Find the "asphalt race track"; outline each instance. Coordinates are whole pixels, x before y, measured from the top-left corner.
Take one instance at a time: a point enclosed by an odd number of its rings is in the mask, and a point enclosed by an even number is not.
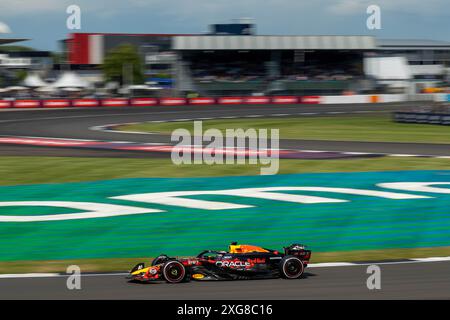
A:
[[[11,136],[101,140],[106,141],[129,141],[143,143],[162,143],[171,144],[170,137],[154,134],[138,134],[98,131],[91,128],[112,124],[148,121],[182,121],[188,119],[211,119],[230,118],[276,117],[338,116],[344,114],[357,114],[387,112],[402,110],[409,110],[413,107],[422,104],[405,103],[397,104],[321,105],[310,105],[216,106],[139,107],[113,108],[105,108],[49,109],[20,111],[16,110],[0,112],[0,136]],[[307,140],[280,140],[280,148],[293,149],[392,154],[412,154],[434,156],[450,156],[450,149],[441,144],[359,142]],[[11,155],[67,156],[71,152],[55,148],[48,148],[39,150],[35,147],[23,146],[14,146],[2,144],[0,148],[0,154]],[[128,151],[120,153],[115,151],[93,149],[75,153],[80,156],[95,156],[146,157],[155,155]]]
[[[0,299],[146,299],[197,300],[232,299],[246,300],[283,299],[450,299],[450,280],[448,273],[450,262],[436,262],[379,264],[381,271],[381,289],[368,290],[366,283],[368,278],[367,265],[355,266],[307,268],[303,279],[294,280],[277,279],[269,280],[195,282],[176,284],[169,284],[162,282],[143,284],[126,282],[124,274],[110,275],[84,275],[81,280],[81,290],[68,290],[66,286],[67,276],[63,276],[48,278],[22,278],[0,279]]]

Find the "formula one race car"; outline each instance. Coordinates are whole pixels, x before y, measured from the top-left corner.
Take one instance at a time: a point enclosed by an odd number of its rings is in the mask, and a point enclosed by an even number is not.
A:
[[[311,251],[305,249],[305,246],[298,244],[293,244],[284,248],[283,252],[250,245],[239,245],[234,241],[229,247],[229,251],[218,251],[206,250],[191,258],[172,258],[163,254],[155,258],[149,267],[146,267],[144,263],[137,264],[131,271],[127,278],[133,281],[144,282],[148,282],[160,280],[164,280],[169,283],[175,283],[186,282],[192,280],[233,280],[256,279],[278,278],[297,279],[301,277],[305,268],[308,264],[311,256]]]

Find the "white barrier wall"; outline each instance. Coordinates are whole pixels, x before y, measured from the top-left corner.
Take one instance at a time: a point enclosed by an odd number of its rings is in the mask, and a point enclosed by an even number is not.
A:
[[[378,101],[380,103],[401,102],[406,101],[407,101],[407,95],[405,94],[382,94],[377,96],[379,97]]]
[[[320,104],[343,104],[363,103],[367,103],[371,102],[368,95],[343,95],[339,96],[321,96],[320,99]]]
[[[352,95],[330,96],[320,96],[320,104],[345,104],[366,103],[385,103],[400,102],[407,101],[407,94],[376,94],[374,95]]]
[[[438,93],[424,93],[422,94],[417,94],[409,95],[408,98],[409,101],[437,101],[437,99],[442,95]]]

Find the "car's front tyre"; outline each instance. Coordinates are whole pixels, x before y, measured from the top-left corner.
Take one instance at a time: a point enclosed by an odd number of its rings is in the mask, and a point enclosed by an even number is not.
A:
[[[185,278],[187,274],[185,266],[179,261],[177,260],[172,260],[165,263],[164,264],[162,268],[162,275],[165,280],[169,283],[178,283],[182,282]]]
[[[303,275],[304,271],[304,266],[302,261],[296,257],[294,256],[285,256],[281,261],[279,266],[280,270],[280,274],[283,278],[290,279],[297,279],[301,277]]]

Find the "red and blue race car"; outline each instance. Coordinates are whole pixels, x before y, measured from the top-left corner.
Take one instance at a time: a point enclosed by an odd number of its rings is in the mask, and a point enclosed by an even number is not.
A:
[[[298,244],[293,244],[287,247],[284,247],[282,251],[274,250],[251,245],[240,245],[234,242],[229,247],[229,251],[222,251],[206,250],[199,253],[196,257],[186,258],[174,258],[163,254],[157,257],[152,261],[150,266],[146,267],[144,263],[137,264],[131,271],[127,278],[133,281],[148,282],[161,280],[170,283],[175,283],[186,282],[192,280],[233,280],[256,279],[278,278],[297,279],[301,277],[310,260],[311,254],[311,250],[306,250],[304,245]]]

